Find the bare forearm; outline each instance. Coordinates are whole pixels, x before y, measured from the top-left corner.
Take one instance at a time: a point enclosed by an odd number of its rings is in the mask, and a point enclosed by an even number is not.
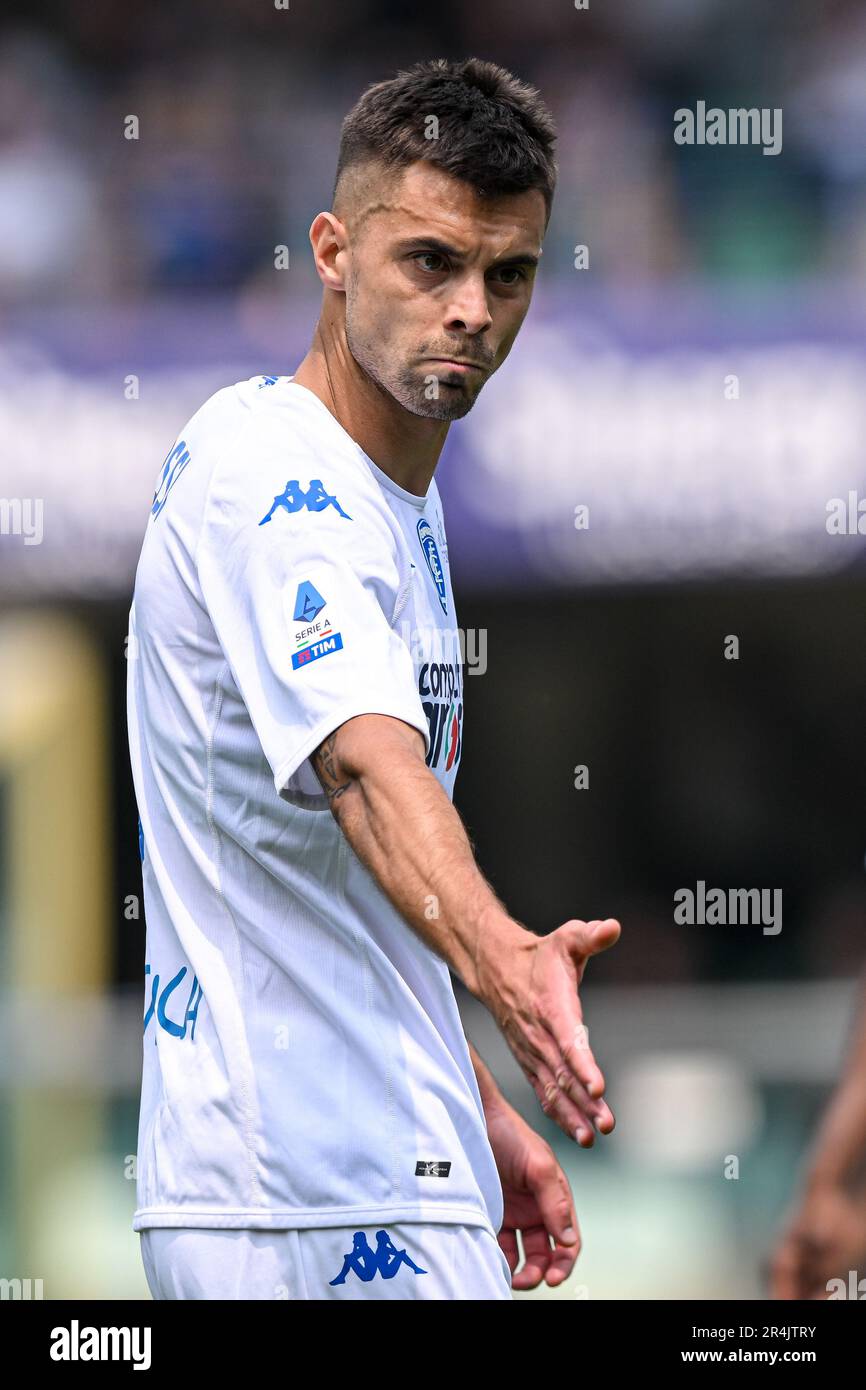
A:
[[[381,715],[358,715],[344,722],[311,756],[334,815],[350,845],[412,930],[446,961],[491,1014],[545,1110],[570,1137],[589,1148],[595,1132],[610,1133],[615,1121],[603,1097],[604,1078],[586,1041],[578,988],[588,959],[615,944],[620,928],[616,919],[570,920],[544,937],[529,931],[511,917],[479,870],[462,821],[424,759],[424,741],[420,733],[401,720]],[[509,1115],[506,1102],[496,1119]]]
[[[423,739],[407,726],[381,716],[365,716],[349,722],[323,744],[316,761],[318,776],[331,800],[333,812],[349,844],[402,916],[424,941],[443,958],[478,999],[485,995],[487,977],[496,971],[496,963],[533,936],[512,919],[478,868],[462,819],[423,760]],[[376,757],[368,757],[361,729],[351,730],[362,719],[378,719]]]
[[[485,1115],[489,1115],[508,1104],[498,1087],[494,1077],[472,1044],[467,1039],[470,1056],[478,1085]]]

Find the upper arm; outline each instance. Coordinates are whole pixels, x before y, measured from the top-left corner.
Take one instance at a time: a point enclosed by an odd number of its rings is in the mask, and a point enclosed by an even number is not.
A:
[[[320,469],[342,505],[318,511],[278,509],[266,520],[290,470],[299,476],[302,489],[317,466],[268,447],[257,437],[246,441],[256,466],[242,468],[230,457],[215,478],[197,549],[197,572],[207,612],[273,774],[276,791],[287,800],[322,797],[320,782],[310,760],[327,735],[360,715],[388,717],[388,722],[413,726],[424,743],[429,734],[409,648],[390,624],[402,579],[397,549],[385,515],[351,474]]]

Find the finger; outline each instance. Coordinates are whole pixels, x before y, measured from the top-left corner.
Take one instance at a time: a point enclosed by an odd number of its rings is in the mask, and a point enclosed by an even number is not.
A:
[[[546,1065],[540,1064],[535,1074],[529,1078],[545,1114],[557,1124],[569,1138],[575,1140],[583,1147],[592,1147],[594,1140],[591,1118],[580,1109],[563,1089],[557,1085],[554,1075]]]
[[[550,984],[545,1021],[554,1038],[560,1053],[575,1076],[586,1088],[591,1099],[598,1099],[603,1095],[605,1084],[603,1075],[596,1061],[589,1043],[589,1032],[583,1018],[579,989],[585,959],[582,954],[584,947],[593,940],[592,925],[577,922],[571,932],[561,929],[550,937],[564,967],[555,972]],[[610,918],[610,928],[618,928],[618,924]],[[595,924],[598,929],[606,928],[606,922]]]
[[[594,1102],[600,1100],[604,1093],[605,1081],[589,1044],[589,1032],[583,1020],[581,1004],[573,983],[563,970],[550,998],[546,1023],[561,1058],[569,1073],[585,1090],[589,1099]]]
[[[588,1096],[585,1088],[581,1088],[565,1064],[552,1036],[543,1029],[531,1029],[512,1038],[510,1028],[506,1026],[505,1033],[514,1054],[531,1084],[545,1113],[551,1116],[569,1137],[589,1147],[594,1143],[593,1124],[600,1102]],[[600,1117],[608,1124],[613,1118],[606,1105]],[[580,1136],[575,1136],[578,1128],[581,1132]]]
[[[528,1188],[535,1201],[544,1227],[554,1242],[572,1253],[572,1265],[581,1248],[581,1239],[572,1192],[562,1168],[551,1153],[548,1161],[532,1166],[527,1175]]]
[[[594,1114],[594,1120],[597,1130],[602,1134],[608,1134],[612,1132],[615,1127],[616,1123],[613,1113],[605,1101],[598,1102],[598,1107]]]
[[[553,1056],[547,1061],[537,1048],[527,1062],[521,1053],[515,1053],[546,1114],[550,1115],[570,1138],[575,1138],[586,1147],[591,1147],[595,1137],[593,1126],[602,1134],[609,1134],[615,1126],[615,1119],[609,1106],[601,1099],[590,1096],[587,1089],[574,1075],[561,1056]]]
[[[561,1052],[549,1028],[542,1022],[524,1024],[518,1019],[507,1019],[502,1024],[502,1029],[511,1050],[524,1071],[530,1078],[542,1064],[552,1073],[561,1059]]]
[[[525,1262],[521,1270],[513,1276],[512,1287],[517,1290],[535,1289],[542,1281],[552,1258],[551,1242],[547,1232],[542,1226],[524,1228],[521,1232],[525,1258]]]
[[[603,1099],[590,1096],[586,1086],[575,1077],[573,1071],[563,1059],[554,1072],[554,1079],[561,1090],[565,1092],[589,1122],[595,1126],[599,1133],[606,1134],[612,1132],[615,1126],[615,1119],[609,1106]]]
[[[546,1283],[551,1287],[556,1287],[565,1281],[573,1271],[580,1250],[574,1246],[565,1246],[556,1241],[548,1266],[546,1276]]]

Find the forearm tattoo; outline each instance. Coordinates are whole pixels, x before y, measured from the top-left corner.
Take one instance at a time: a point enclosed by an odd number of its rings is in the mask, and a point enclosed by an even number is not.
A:
[[[312,762],[324,792],[331,802],[337,799],[350,787],[351,779],[340,780],[335,750],[338,731],[334,732],[326,738],[313,755]]]

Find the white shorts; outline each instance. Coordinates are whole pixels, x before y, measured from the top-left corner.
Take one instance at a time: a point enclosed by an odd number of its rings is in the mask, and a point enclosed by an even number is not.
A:
[[[309,1228],[285,1230],[185,1228],[146,1228],[140,1231],[142,1257],[148,1284],[154,1300],[361,1300],[368,1299],[511,1300],[511,1271],[499,1243],[485,1227],[444,1223],[430,1224],[402,1222],[362,1227]]]

